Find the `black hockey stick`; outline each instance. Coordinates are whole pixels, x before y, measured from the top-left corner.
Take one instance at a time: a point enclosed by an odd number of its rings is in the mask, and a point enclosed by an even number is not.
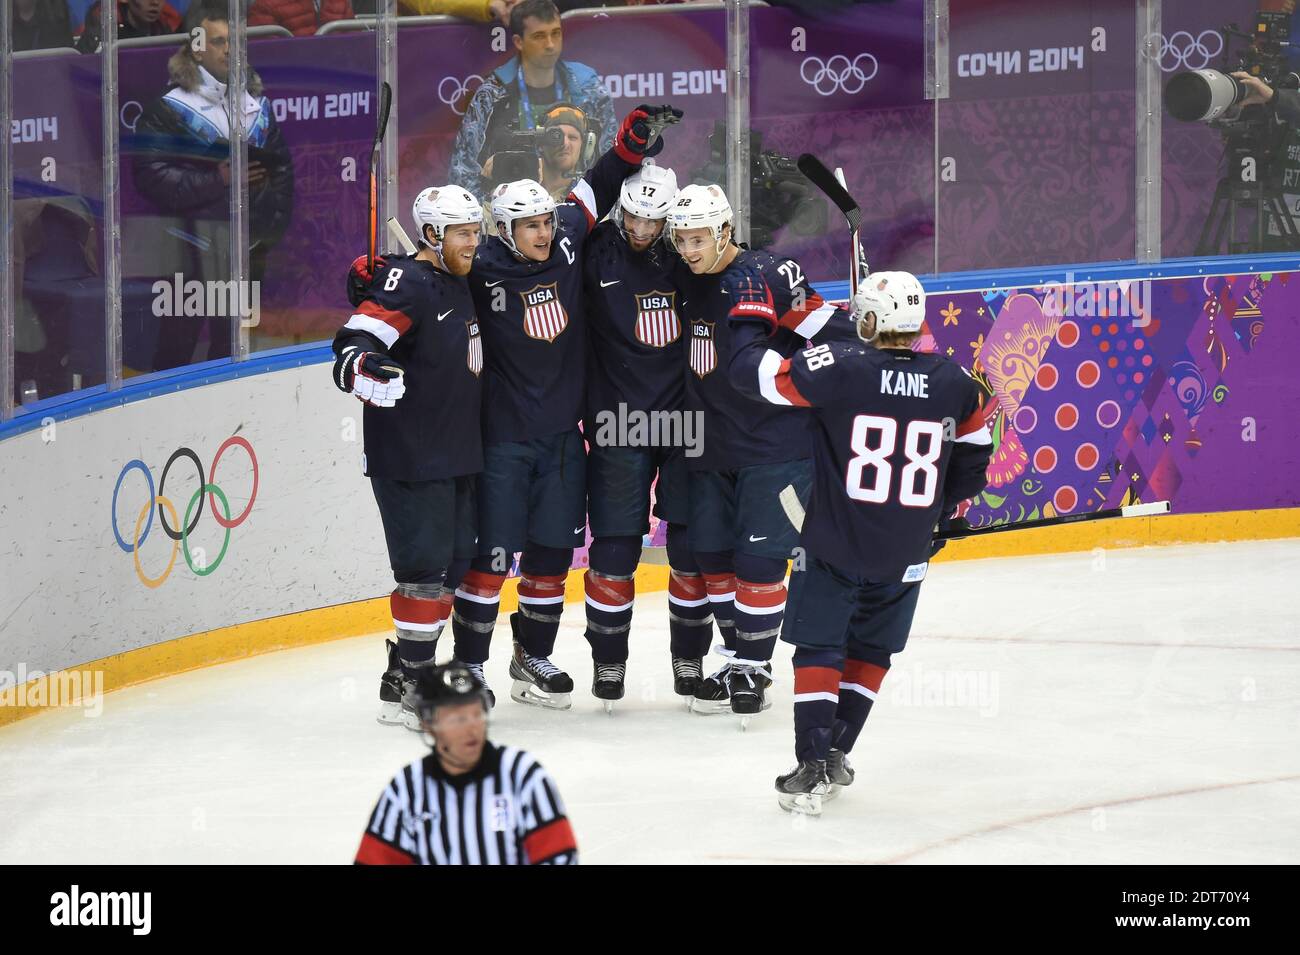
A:
[[[814,155],[805,153],[800,156],[796,162],[797,168],[833,202],[846,218],[851,232],[852,258],[850,280],[850,294],[856,294],[858,282],[867,275],[867,264],[862,258],[860,236],[862,220],[861,209],[847,190],[843,182]]]
[[[970,528],[954,532],[936,533],[932,539],[937,542],[975,537],[1004,532],[1046,527],[1082,522],[1118,518],[1127,518],[1162,515],[1170,512],[1171,506],[1168,500],[1143,504],[1137,504],[1091,512],[994,525],[978,528]]]
[[[367,264],[369,273],[373,276],[379,236],[378,189],[378,170],[380,154],[390,112],[392,96],[391,86],[384,81],[381,87],[377,128],[371,155],[369,175],[369,196],[368,243]]]

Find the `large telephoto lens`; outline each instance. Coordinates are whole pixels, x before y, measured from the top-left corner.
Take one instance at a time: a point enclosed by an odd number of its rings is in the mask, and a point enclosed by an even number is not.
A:
[[[1178,73],[1171,78],[1165,89],[1164,99],[1165,105],[1171,115],[1178,120],[1188,122],[1210,122],[1219,118],[1224,112],[1244,99],[1249,90],[1235,77],[1210,68]]]

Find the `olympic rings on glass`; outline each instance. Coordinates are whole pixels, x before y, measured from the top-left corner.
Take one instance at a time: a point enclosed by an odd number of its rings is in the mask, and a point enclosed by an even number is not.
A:
[[[453,76],[444,77],[438,85],[438,94],[440,101],[451,108],[458,115],[463,115],[468,104],[466,97],[477,89],[484,82],[484,78],[476,74],[472,74],[463,80]],[[477,81],[476,85],[471,88],[471,81]]]
[[[1215,30],[1207,29],[1194,37],[1189,31],[1181,30],[1175,32],[1167,38],[1163,35],[1152,34],[1145,50],[1152,50],[1158,39],[1159,49],[1155,57],[1163,72],[1173,72],[1180,69],[1195,70],[1208,68],[1215,57],[1222,53],[1224,46],[1223,34]]]
[[[258,461],[250,441],[241,436],[233,434],[218,447],[205,481],[203,466],[197,454],[188,447],[179,447],[168,458],[156,488],[151,470],[140,459],[132,459],[122,468],[115,483],[112,498],[111,528],[118,547],[132,556],[137,576],[146,587],[156,588],[164,582],[173,570],[178,552],[183,554],[187,565],[197,576],[206,576],[215,571],[225,557],[229,545],[231,529],[239,526],[249,517],[258,493],[260,477]],[[252,488],[247,504],[239,514],[232,518],[228,499],[216,482],[216,471],[224,453],[233,446],[240,446],[248,455],[252,470]],[[131,470],[139,470],[147,482],[148,499],[139,511],[130,543],[122,537],[116,520],[118,500],[125,478]],[[207,495],[212,517],[225,532],[220,551],[211,565],[197,563],[188,543],[203,514],[202,498]],[[175,505],[164,493],[171,466],[183,457],[192,462],[198,475],[199,485],[185,509],[183,521],[179,520]],[[138,552],[149,536],[156,506],[158,520],[173,546],[165,568],[158,577],[146,576]],[[218,513],[218,499],[223,513]]]
[[[833,55],[823,62],[818,56],[807,56],[800,66],[800,78],[823,96],[829,96],[838,91],[853,95],[861,92],[878,71],[878,61],[871,53],[862,53],[850,60],[847,56],[840,54]],[[864,65],[869,61],[869,73],[864,70]],[[810,67],[814,70],[810,76]]]

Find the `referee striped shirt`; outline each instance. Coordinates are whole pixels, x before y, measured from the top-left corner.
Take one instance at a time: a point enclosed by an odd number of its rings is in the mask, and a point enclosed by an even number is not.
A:
[[[456,776],[445,773],[433,752],[398,772],[379,799],[355,859],[357,864],[516,865],[539,864],[577,864],[577,846],[561,798],[550,776],[531,754],[511,746],[497,747],[488,741],[478,766],[470,772]]]

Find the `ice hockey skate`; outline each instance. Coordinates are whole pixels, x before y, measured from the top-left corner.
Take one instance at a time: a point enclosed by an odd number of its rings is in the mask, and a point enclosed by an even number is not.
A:
[[[625,692],[626,663],[595,663],[592,690],[593,695],[603,702],[606,713],[612,714],[614,701],[623,699]]]
[[[741,717],[741,729],[746,729],[751,718],[758,713],[771,707],[771,702],[766,696],[766,690],[772,682],[769,665],[765,662],[734,659],[727,678],[729,687],[729,701],[731,712]]]
[[[388,651],[388,668],[381,678],[380,694],[381,708],[377,718],[378,722],[385,725],[401,725],[416,732],[420,731],[419,720],[412,703],[413,681],[404,678],[398,654],[398,645],[389,639],[386,643]]]
[[[727,659],[722,667],[709,676],[700,680],[692,697],[688,698],[688,707],[692,712],[702,715],[714,715],[727,712],[730,707],[729,690],[729,679],[734,652],[721,645],[713,647],[713,651]]]
[[[672,664],[674,679],[673,687],[676,695],[689,698],[693,697],[703,679],[702,668],[702,660],[698,658],[688,658],[672,657]]]
[[[566,710],[572,707],[571,694],[573,682],[569,675],[556,667],[548,658],[528,655],[520,643],[516,642],[509,670],[512,679],[511,698],[520,703],[558,710]]]
[[[379,696],[382,705],[376,719],[379,723],[387,725],[401,724],[402,673],[398,656],[396,642],[386,639],[388,658],[388,668],[381,677]]]
[[[834,798],[845,788],[852,784],[855,774],[847,759],[847,754],[840,750],[832,748],[829,753],[826,763],[826,770],[828,782],[828,789],[825,799],[829,800]]]
[[[790,772],[777,777],[775,783],[779,804],[783,810],[794,813],[816,816],[821,815],[823,799],[827,797],[829,786],[827,778],[826,763],[821,761],[803,761]]]

